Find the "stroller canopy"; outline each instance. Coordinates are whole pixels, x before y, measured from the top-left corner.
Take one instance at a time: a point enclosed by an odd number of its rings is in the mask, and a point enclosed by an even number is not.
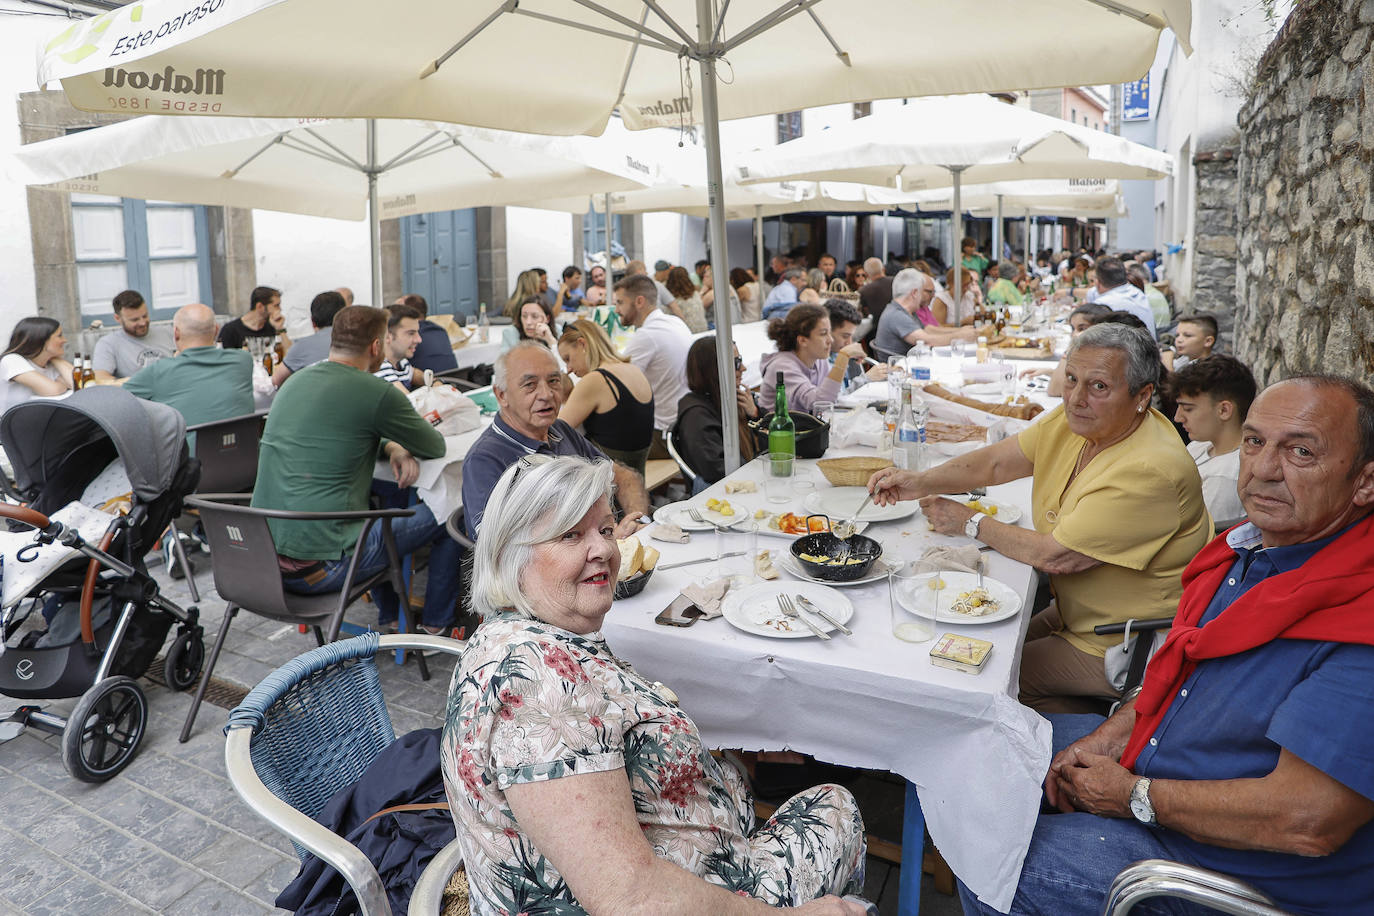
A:
[[[21,491],[44,486],[71,453],[99,438],[108,437],[123,461],[136,498],[150,502],[168,489],[178,468],[185,442],[186,424],[181,414],[170,406],[143,400],[115,386],[97,386],[81,389],[62,399],[35,399],[12,406],[0,418],[0,441],[13,467],[16,484]]]

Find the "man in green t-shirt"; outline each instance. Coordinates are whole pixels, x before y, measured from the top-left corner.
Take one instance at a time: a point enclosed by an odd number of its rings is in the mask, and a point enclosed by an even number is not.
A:
[[[214,312],[204,304],[190,304],[178,309],[173,318],[172,329],[176,350],[175,357],[150,363],[127,380],[123,388],[136,396],[175,407],[190,426],[254,413],[252,381],[253,360],[245,349],[226,350],[215,347],[216,331]]]
[[[962,264],[965,268],[974,271],[980,281],[990,261],[978,251],[977,244],[973,238],[966,237],[961,240]]]
[[[419,475],[418,459],[438,458],[446,452],[443,438],[411,405],[400,389],[370,374],[381,366],[388,313],[368,306],[348,306],[335,315],[329,359],[296,372],[291,385],[282,387],[274,402],[263,435],[253,506],[302,511],[367,510],[375,460],[384,453],[400,488],[410,487]],[[269,520],[286,590],[302,595],[338,591],[343,585],[362,521],[307,521]],[[458,585],[460,550],[428,507],[419,503],[414,517],[393,519],[392,527],[398,552],[402,557],[431,542],[428,583],[422,618],[426,632],[439,633],[452,626]],[[385,568],[387,561],[380,522],[371,528],[359,559],[358,574],[364,576]],[[373,589],[381,626],[397,621],[399,600],[388,583]]]

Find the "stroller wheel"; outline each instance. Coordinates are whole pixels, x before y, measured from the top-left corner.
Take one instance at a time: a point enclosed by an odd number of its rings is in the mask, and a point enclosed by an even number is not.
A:
[[[84,693],[71,715],[63,734],[62,748],[64,765],[72,776],[85,782],[98,783],[111,778],[131,762],[138,750],[144,734],[148,711],[147,700],[142,690],[133,679],[122,676],[105,678]]]
[[[204,643],[198,632],[187,631],[179,634],[166,654],[164,665],[164,680],[168,687],[175,691],[183,691],[194,685],[199,678],[205,655]]]

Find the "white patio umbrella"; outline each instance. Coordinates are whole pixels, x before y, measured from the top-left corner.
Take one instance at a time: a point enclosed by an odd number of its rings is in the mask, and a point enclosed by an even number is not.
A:
[[[901,107],[846,123],[766,149],[751,151],[736,157],[736,179],[742,183],[799,178],[878,184],[910,191],[951,187],[952,232],[957,261],[962,228],[961,184],[1027,179],[1157,179],[1172,174],[1172,162],[1166,154],[1122,138],[981,95],[919,99]],[[957,298],[962,277],[956,270],[954,292]]]
[[[910,197],[892,189],[835,182],[787,182],[756,184],[745,186],[726,181],[723,210],[725,220],[753,218],[756,253],[756,272],[763,276],[762,218],[797,213],[865,213],[898,209]],[[604,212],[607,200],[615,213],[628,214],[666,212],[710,219],[709,190],[698,179],[705,167],[696,172],[695,180],[684,179],[681,183],[668,183],[595,197],[589,202],[583,198],[561,198],[533,202],[530,206],[576,213],[586,212],[589,206],[599,212]]]
[[[716,276],[727,276],[719,121],[827,104],[948,93],[1122,82],[1137,79],[1152,65],[1161,29],[1171,28],[1189,54],[1190,0],[1039,0],[1030,16],[1023,0],[980,0],[977,21],[970,22],[968,5],[939,0],[523,0],[454,3],[450,0],[400,0],[383,6],[369,0],[211,0],[188,8],[183,0],[142,0],[65,29],[40,50],[39,82],[60,78],[73,104],[88,110],[271,116],[408,117],[549,133],[595,133],[618,106],[630,128],[703,124],[710,206],[711,260]],[[990,863],[958,860],[952,863],[987,901],[1007,906],[1020,859]],[[737,467],[735,404],[722,404],[725,470]],[[716,329],[719,352],[730,352],[730,323],[724,311]],[[953,815],[933,813],[932,832],[953,828]],[[719,362],[721,391],[734,385],[729,360]]]
[[[999,201],[1005,208],[1017,211],[1027,210],[1039,214],[1102,216],[1118,216],[1120,208],[1120,184],[1114,179],[1046,179],[1002,182],[961,186],[960,201],[965,212],[995,211]],[[908,197],[908,201],[923,210],[950,210],[953,205],[952,187],[919,192]]]
[[[618,124],[601,137],[555,137],[409,120],[318,120],[148,116],[19,147],[9,172],[14,181],[53,189],[192,203],[256,208],[344,219],[370,219],[373,303],[381,302],[379,219],[457,208],[514,204],[552,193],[588,193],[642,187],[658,178],[654,164],[626,154],[621,140],[625,132]]]
[[[39,80],[61,79],[72,103],[87,110],[337,117],[417,117],[482,126],[562,134],[599,132],[617,106],[631,128],[703,124],[711,207],[722,200],[718,120],[841,102],[999,89],[1108,83],[1136,79],[1151,66],[1160,30],[1171,27],[1188,52],[1191,12],[1189,0],[1042,0],[1029,18],[1021,0],[983,0],[974,52],[963,38],[971,32],[965,7],[940,0],[866,0],[861,4],[761,0],[495,0],[490,4],[413,0],[380,7],[368,0],[214,0],[187,10],[183,0],[145,0],[65,28],[40,50]],[[724,217],[711,220],[713,269],[724,276]],[[736,425],[724,422],[727,470],[736,466]],[[1064,47],[1110,49],[1110,53],[1046,53]],[[729,322],[717,327],[722,352],[729,343]],[[565,65],[574,35],[577,66]],[[722,389],[732,382],[722,359]]]
[[[1025,257],[1029,260],[1029,221],[1032,214],[1088,218],[1124,218],[1129,215],[1116,179],[1032,179],[960,186],[960,206],[964,212],[995,219],[994,241],[1000,241],[1000,228],[1004,212],[1011,210],[1022,214],[1027,224]],[[917,192],[909,203],[921,210],[952,210],[954,206],[953,187]]]

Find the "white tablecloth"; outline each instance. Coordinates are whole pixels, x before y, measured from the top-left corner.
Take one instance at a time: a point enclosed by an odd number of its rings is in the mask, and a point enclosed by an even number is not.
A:
[[[467,453],[492,420],[491,416],[482,416],[478,428],[455,436],[445,437],[446,451],[440,458],[420,460],[420,471],[415,487],[418,495],[441,524],[462,504],[462,465]],[[374,479],[395,482],[389,463],[385,460],[376,462],[373,475]]]
[[[654,625],[653,618],[685,585],[709,575],[710,563],[656,573],[642,594],[616,604],[603,627],[609,644],[644,674],[673,688],[711,746],[753,749],[795,749],[838,764],[889,770],[916,784],[932,838],[958,876],[990,904],[1008,909],[1038,811],[1040,784],[1050,759],[1049,723],[1015,700],[1021,648],[1029,611],[999,623],[980,625],[937,624],[937,632],[963,632],[996,644],[983,673],[971,675],[933,666],[927,658],[931,643],[907,644],[891,636],[886,583],[843,589],[855,607],[852,636],[831,639],[771,639],[742,633],[720,617],[685,629]],[[882,541],[887,556],[910,559],[932,544],[970,542],[931,533],[920,513],[903,520],[872,525],[866,533]],[[988,573],[1031,601],[1037,580],[1031,567],[988,552]],[[696,533],[689,545],[654,544],[663,550],[662,564],[711,554],[716,534]],[[991,489],[992,498],[1029,508],[1029,480]],[[728,496],[736,507],[781,509],[757,493]],[[757,461],[729,478],[761,479]],[[829,485],[810,462],[798,462],[822,489]],[[787,550],[788,540],[761,536],[763,546]],[[698,498],[724,496],[723,481]],[[801,504],[784,507],[801,513]]]
[[[501,341],[502,327],[495,326],[490,329],[489,341],[485,343],[474,340],[454,349],[453,352],[458,368],[469,368],[484,364],[489,364],[493,363],[501,351],[502,346]]]

